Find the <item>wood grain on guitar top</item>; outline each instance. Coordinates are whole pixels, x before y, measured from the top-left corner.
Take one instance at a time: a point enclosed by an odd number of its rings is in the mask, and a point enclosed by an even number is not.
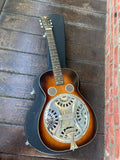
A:
[[[54,139],[48,132],[45,126],[44,121],[44,113],[46,106],[54,96],[50,96],[47,91],[51,87],[55,87],[57,91],[56,96],[60,94],[67,93],[66,89],[65,91],[65,86],[68,84],[72,84],[74,87],[74,91],[70,94],[72,94],[78,97],[83,100],[87,107],[89,112],[90,118],[90,122],[88,128],[86,132],[80,139],[76,141],[76,143],[78,147],[82,146],[86,144],[94,137],[96,130],[96,122],[95,117],[92,110],[89,105],[84,99],[80,93],[78,89],[79,81],[78,77],[75,72],[70,69],[62,69],[63,76],[64,80],[64,83],[65,84],[56,86],[53,73],[52,71],[45,72],[40,78],[40,86],[42,89],[45,95],[46,99],[41,113],[40,112],[39,124],[38,129],[39,127],[39,133],[40,137],[43,142],[49,149],[57,151],[62,151],[69,150],[70,148],[70,143],[66,143],[60,142]]]

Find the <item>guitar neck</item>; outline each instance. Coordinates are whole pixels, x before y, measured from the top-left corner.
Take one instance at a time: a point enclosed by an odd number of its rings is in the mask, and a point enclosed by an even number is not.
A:
[[[59,59],[57,51],[55,42],[53,34],[52,28],[48,30],[46,30],[46,31],[48,42],[50,54],[52,64],[54,77],[56,85],[60,85],[64,84],[64,81],[61,68]]]

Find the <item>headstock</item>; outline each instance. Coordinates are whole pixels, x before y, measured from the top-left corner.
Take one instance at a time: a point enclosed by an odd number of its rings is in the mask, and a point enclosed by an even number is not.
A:
[[[41,28],[45,28],[45,30],[49,30],[52,29],[53,25],[52,27],[52,22],[50,18],[46,16],[42,17],[41,16],[41,20],[39,20]]]

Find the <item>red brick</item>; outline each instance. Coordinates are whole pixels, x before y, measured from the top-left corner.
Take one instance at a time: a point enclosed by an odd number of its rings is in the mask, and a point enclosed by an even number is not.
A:
[[[113,88],[108,89],[110,90],[109,96],[110,102],[110,112],[112,115],[113,111]]]
[[[107,10],[111,9],[110,8],[110,4],[108,0],[107,2]]]
[[[120,11],[120,1],[118,0],[118,11]]]
[[[109,54],[110,42],[110,36],[107,37],[106,48],[106,54]]]
[[[118,70],[115,70],[114,73],[114,96],[117,96],[118,92]]]
[[[118,98],[115,98],[114,101],[114,121],[115,125],[119,125],[119,113],[118,102]]]
[[[109,77],[107,77],[106,80],[106,99],[110,98],[109,97]]]
[[[117,17],[119,15],[116,15],[116,17],[115,16],[115,14],[119,14],[118,13],[118,7],[115,7],[114,10],[114,24],[118,23],[117,22],[118,17]]]
[[[119,84],[120,82],[120,65],[119,67]],[[119,62],[119,64],[120,64],[120,63]],[[120,86],[119,87],[120,89]]]
[[[119,18],[117,19],[120,19],[120,13],[118,14]],[[120,24],[119,26],[119,34],[120,32]]]
[[[113,8],[111,8],[111,25],[113,23],[114,19],[114,15]]]
[[[120,56],[120,46],[119,48],[119,58]],[[120,26],[120,25],[119,24],[119,26]]]
[[[115,132],[116,138],[115,142],[116,140],[115,151],[115,155],[116,159],[119,159],[120,157],[120,130],[118,129],[117,128]]]
[[[106,128],[106,142],[105,140],[106,146],[105,150],[106,152],[106,156],[103,158],[106,160],[116,160],[120,159],[120,129],[116,129],[118,128],[115,128],[120,126],[119,118],[120,114],[119,106],[120,92],[120,71],[118,71],[118,67],[120,69],[119,65],[120,63],[120,47],[118,46],[118,42],[120,46],[120,44],[119,40],[120,36],[120,23],[118,26],[118,15],[120,21],[120,0],[110,0],[108,1],[107,2],[107,25],[106,38],[107,36],[106,43],[106,55],[107,53],[106,62],[106,95],[105,114],[105,124],[107,125]]]
[[[110,67],[110,86],[114,85],[113,84],[113,64],[111,64]]]
[[[114,31],[113,27],[113,23],[111,23],[111,42],[113,39],[113,31]]]
[[[111,0],[111,9],[113,7],[114,3],[113,4],[114,0]],[[110,4],[110,1],[109,2]]]
[[[110,17],[108,17],[107,20],[107,36],[109,34],[110,30]]]
[[[109,76],[109,54],[106,59],[106,76]]]
[[[114,67],[117,68],[118,66],[118,46],[116,46],[114,50]]]
[[[120,48],[119,50],[119,54],[118,52],[119,58],[120,56]],[[120,63],[120,58],[119,59],[119,65]],[[120,69],[120,64],[119,66],[119,71]]]
[[[114,109],[114,113],[119,113],[118,101],[118,97],[116,98],[114,98],[114,107],[115,105]]]
[[[120,19],[120,12],[118,12],[118,19]],[[120,27],[119,26],[119,28],[120,28]],[[119,31],[120,31],[120,30],[119,29]]]
[[[119,62],[119,75],[118,75],[119,76],[119,80],[118,80],[120,84],[120,62]],[[120,86],[119,86],[119,89],[120,89]],[[120,61],[120,60],[119,60]]]
[[[114,122],[117,127],[119,124],[119,113],[114,113],[114,118],[115,116],[114,121]]]
[[[119,105],[120,103],[120,83],[119,86],[119,96],[118,94],[119,100]],[[119,106],[119,111],[120,109],[120,104]]]
[[[106,144],[105,151],[107,156],[109,156],[109,152],[111,151],[109,151],[110,147],[109,149],[110,145],[109,134],[109,127],[106,127],[106,139],[105,140]]]
[[[117,2],[117,0],[114,0],[114,5],[115,7],[118,3]]]
[[[120,84],[119,86],[119,101],[120,99]]]
[[[109,101],[106,101],[105,113],[106,125],[109,125]]]
[[[114,60],[113,59],[113,40],[110,45],[110,61]]]
[[[111,144],[114,144],[114,119],[112,114],[110,117],[110,138]]]
[[[115,150],[114,146],[111,146],[111,151],[110,156],[110,160],[115,160],[115,155],[114,157],[115,151]]]
[[[115,26],[114,35],[114,45],[116,46],[118,42],[118,25]]]

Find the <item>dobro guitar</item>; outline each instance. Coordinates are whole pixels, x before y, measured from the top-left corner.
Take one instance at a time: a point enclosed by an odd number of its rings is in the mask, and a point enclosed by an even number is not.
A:
[[[82,146],[88,144],[92,140],[95,135],[96,131],[96,119],[94,114],[90,106],[80,93],[78,88],[79,86],[79,80],[78,76],[75,71],[67,68],[61,68],[59,58],[56,47],[53,33],[52,28],[53,28],[52,23],[49,17],[43,16],[40,21],[41,27],[44,27],[47,37],[50,54],[52,65],[53,70],[48,71],[43,73],[39,78],[39,87],[42,92],[44,96],[44,103],[38,117],[37,126],[37,130],[38,136],[37,141],[40,141],[43,146],[48,150],[52,151],[52,153],[56,152],[57,153],[63,153],[67,151],[72,151]],[[41,149],[36,148],[40,151]]]

